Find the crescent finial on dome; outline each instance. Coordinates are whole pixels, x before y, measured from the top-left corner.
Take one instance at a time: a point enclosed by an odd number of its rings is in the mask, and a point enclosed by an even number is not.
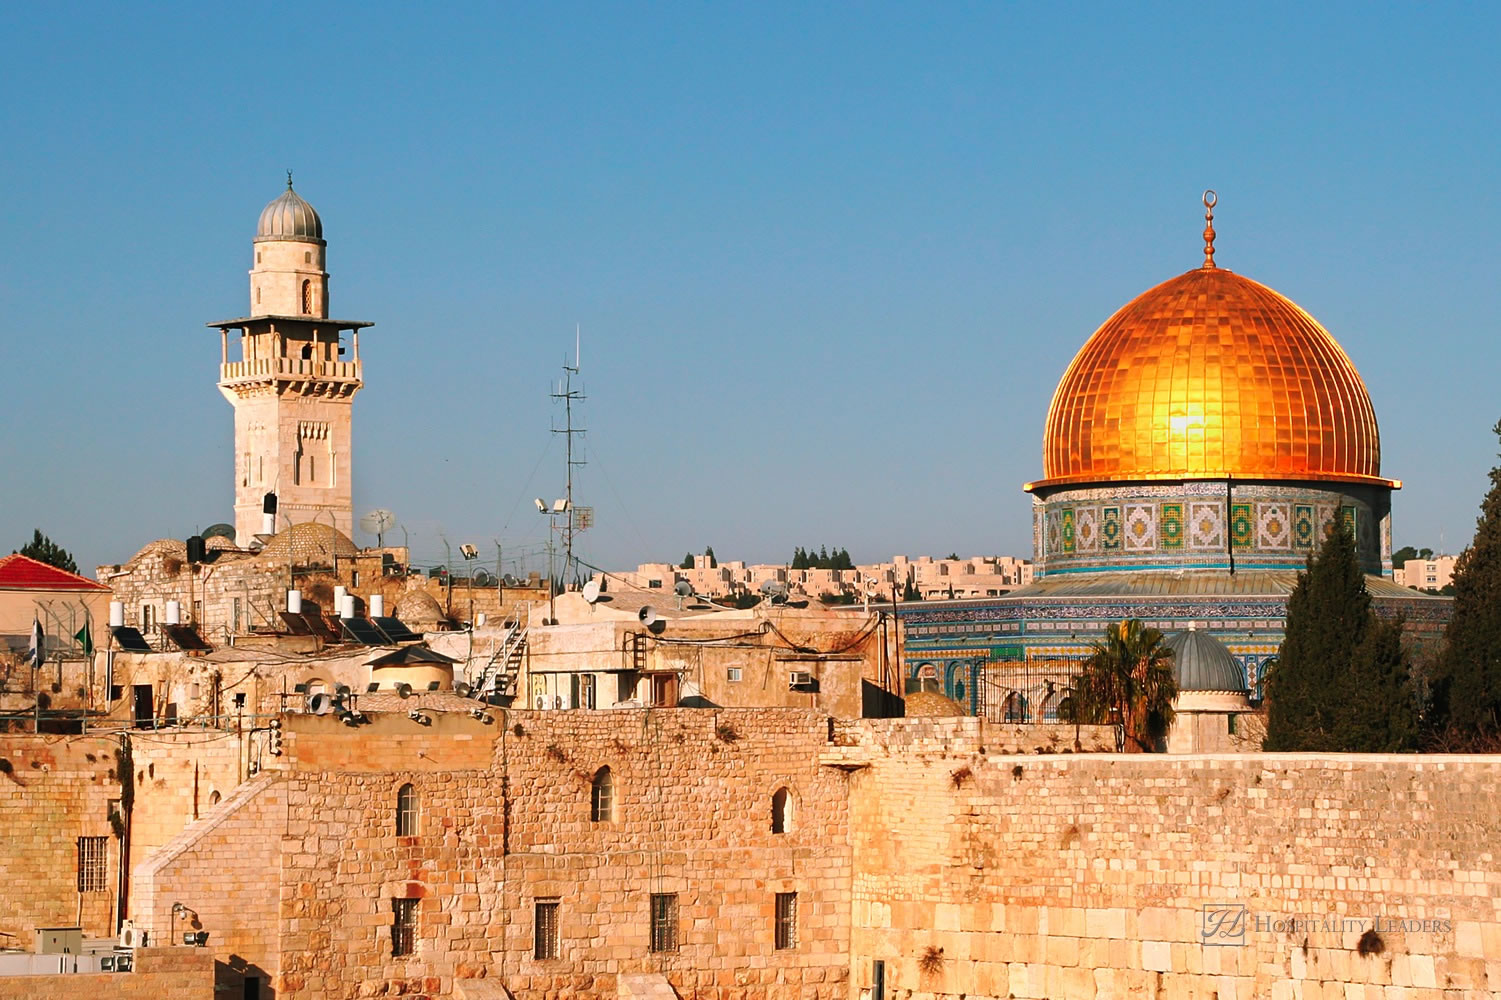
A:
[[[1203,202],[1205,209],[1205,218],[1206,226],[1203,233],[1205,259],[1202,265],[1204,269],[1215,269],[1215,264],[1213,258],[1215,252],[1214,241],[1216,235],[1213,225],[1213,210],[1217,202],[1217,193],[1211,189],[1207,189],[1203,195]]]

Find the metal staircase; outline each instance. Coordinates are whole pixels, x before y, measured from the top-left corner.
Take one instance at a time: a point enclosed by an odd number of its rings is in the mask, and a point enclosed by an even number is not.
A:
[[[515,698],[516,686],[526,652],[528,628],[520,619],[510,624],[499,641],[492,641],[491,654],[488,661],[473,685],[474,695],[482,700],[491,701],[497,698]]]

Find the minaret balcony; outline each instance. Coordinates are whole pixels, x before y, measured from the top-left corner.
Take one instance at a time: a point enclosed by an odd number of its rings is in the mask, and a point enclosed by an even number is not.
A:
[[[228,362],[221,365],[221,384],[276,381],[361,382],[361,363],[357,361],[328,361],[312,359],[272,358]]]

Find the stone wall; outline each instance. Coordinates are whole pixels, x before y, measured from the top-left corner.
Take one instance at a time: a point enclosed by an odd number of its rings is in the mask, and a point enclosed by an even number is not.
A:
[[[243,739],[233,732],[213,730],[189,731],[139,731],[131,734],[132,759],[135,769],[134,802],[131,814],[131,865],[137,865],[156,849],[178,835],[186,827],[208,814],[218,800],[228,797],[241,782]]]
[[[130,741],[131,795],[125,795],[121,781],[122,744],[118,736],[0,735],[0,829],[6,830],[6,849],[0,853],[0,883],[6,886],[4,906],[0,906],[0,947],[30,948],[35,926],[83,926],[86,935],[108,937],[115,934],[114,914],[120,888],[120,834],[128,811],[131,862],[137,863],[209,809],[214,790],[226,796],[238,783],[240,744],[231,733],[131,732]],[[79,892],[79,837],[105,837],[104,888]],[[120,816],[119,824],[111,823],[112,812]],[[133,797],[129,810],[121,801]]]
[[[239,787],[197,822],[187,827],[135,868],[131,912],[138,927],[149,932],[151,942],[175,944],[184,930],[209,931],[206,952],[215,958],[215,984],[239,997],[245,976],[256,976],[265,984],[272,983],[277,965],[282,900],[278,877],[283,847],[282,831],[287,827],[287,785],[276,776],[266,772]],[[185,908],[174,913],[175,903]]]
[[[850,820],[853,838],[852,979],[859,996],[872,985],[874,960],[884,961],[887,996],[950,997],[1460,998],[1494,995],[1501,987],[1501,876],[1495,862],[1501,822],[1493,802],[1501,786],[1501,759],[1480,757],[1250,755],[1181,757],[1150,755],[1003,756],[987,752],[993,740],[973,719],[853,723],[866,736],[846,736],[823,760],[851,769]],[[901,740],[879,738],[894,728],[904,731]]]
[[[135,950],[133,971],[124,973],[65,974],[38,976],[0,976],[0,1000],[37,1000],[40,996],[52,1000],[203,1000],[214,995],[213,958],[200,949],[181,947],[154,947]]]
[[[434,716],[427,726],[397,714],[378,716],[356,734],[333,718],[305,716],[286,719],[285,755],[263,779],[286,795],[285,824],[225,818],[225,837],[201,837],[175,858],[154,862],[151,922],[160,922],[168,882],[192,886],[195,865],[205,874],[231,864],[250,838],[278,828],[280,917],[278,1000],[394,993],[450,997],[464,980],[493,979],[521,998],[613,996],[621,974],[661,972],[684,997],[847,997],[850,859],[843,771],[818,765],[818,752],[830,745],[829,719],[797,710],[494,712],[489,724],[465,715]],[[678,894],[678,948],[650,952],[650,897],[654,892]],[[559,902],[559,958],[536,959],[533,918],[538,899]],[[411,956],[392,957],[393,899],[417,899],[416,948]],[[775,893],[797,892],[797,946],[774,949]],[[419,801],[416,835],[395,835],[397,790],[410,782]],[[591,816],[591,784],[606,765],[612,778],[612,818],[596,823]],[[789,832],[772,833],[772,796],[785,787],[793,799]],[[241,894],[261,891],[229,875],[209,885],[231,906]],[[205,912],[211,951],[223,929]],[[263,832],[231,836],[229,823]]]
[[[5,886],[0,911],[0,947],[31,950],[36,927],[82,926],[87,936],[113,936],[115,925],[112,915],[118,887],[120,841],[113,834],[109,817],[111,803],[120,797],[120,786],[115,777],[117,741],[109,738],[9,735],[0,736],[0,826],[5,832],[5,849],[0,852],[0,885]],[[106,853],[103,889],[83,892],[78,891],[79,837],[105,837]]]

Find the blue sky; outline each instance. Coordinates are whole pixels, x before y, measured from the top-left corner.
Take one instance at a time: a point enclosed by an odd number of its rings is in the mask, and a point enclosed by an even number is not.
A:
[[[204,322],[244,313],[254,222],[289,168],[325,221],[334,314],[378,323],[362,341],[367,383],[356,403],[356,510],[396,510],[419,562],[442,559],[442,539],[533,553],[546,532],[528,498],[560,493],[563,467],[547,393],[581,323],[588,435],[578,493],[598,514],[579,551],[613,568],[713,545],[721,559],[785,560],[795,545],[845,546],[858,562],[904,553],[1030,553],[1029,501],[1019,486],[1039,474],[1042,423],[1057,377],[1092,330],[1130,296],[1199,262],[1202,188],[1218,189],[1218,262],[1288,294],[1333,331],[1368,382],[1383,434],[1383,472],[1407,481],[1395,505],[1395,540],[1457,550],[1467,543],[1496,450],[1497,292],[1498,7],[1391,5],[499,5],[8,5],[0,12],[4,207],[0,262],[0,354],[4,371],[0,544],[14,548],[38,525],[88,565],[125,559],[144,542],[232,519],[231,413],[215,388],[219,338]]]

